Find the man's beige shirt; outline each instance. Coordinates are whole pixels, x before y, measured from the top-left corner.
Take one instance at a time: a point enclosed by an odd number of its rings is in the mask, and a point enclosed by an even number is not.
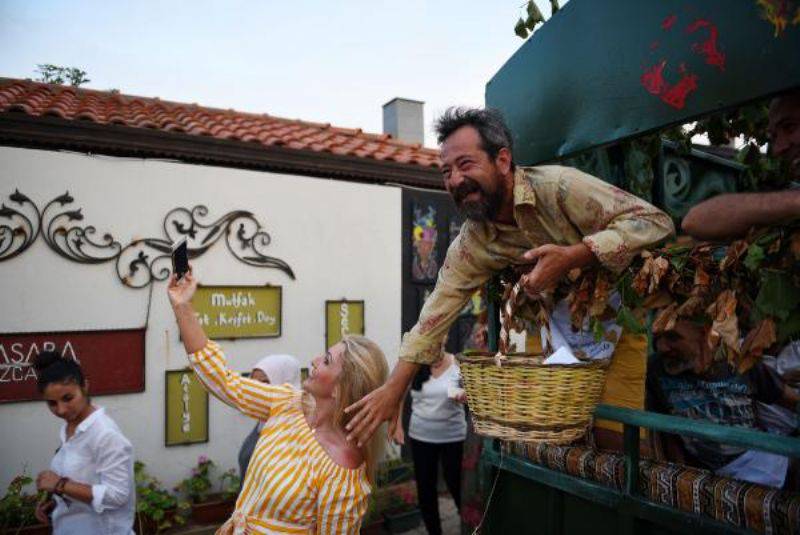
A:
[[[514,179],[514,216],[517,226],[488,222],[466,221],[457,237],[450,246],[433,292],[424,304],[417,325],[403,337],[399,358],[408,362],[429,363],[439,360],[444,336],[470,296],[495,273],[510,265],[522,264],[521,254],[543,244],[572,245],[582,242],[591,250],[603,266],[615,272],[621,272],[640,251],[656,244],[675,232],[671,217],[648,203],[620,189],[576,169],[559,166],[539,166],[517,169]]]

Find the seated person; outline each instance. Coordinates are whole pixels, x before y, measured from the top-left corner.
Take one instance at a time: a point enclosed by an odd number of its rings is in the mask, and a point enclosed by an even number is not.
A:
[[[719,424],[765,430],[758,419],[756,403],[777,404],[796,411],[800,395],[786,386],[772,369],[760,362],[743,375],[736,374],[726,361],[712,361],[706,341],[706,327],[684,319],[678,321],[672,330],[656,335],[655,342],[656,356],[649,362],[647,382],[650,409],[659,412]],[[717,474],[778,488],[784,487],[789,461],[785,456],[710,441],[697,438],[680,436],[681,449],[673,442],[667,445],[669,460],[699,466],[713,471]],[[694,372],[695,362],[713,362],[707,371],[699,374]]]
[[[768,122],[769,149],[772,156],[785,162],[791,182],[790,188],[784,191],[724,194],[714,197],[696,205],[687,213],[682,222],[682,230],[696,239],[726,241],[743,237],[751,227],[778,224],[800,219],[800,88],[774,98],[769,107]]]

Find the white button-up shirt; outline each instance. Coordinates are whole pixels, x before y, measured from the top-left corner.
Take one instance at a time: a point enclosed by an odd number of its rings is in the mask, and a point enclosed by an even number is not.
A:
[[[75,482],[92,486],[92,503],[87,504],[74,499],[55,496],[57,505],[53,512],[52,519],[55,535],[84,535],[89,534],[132,535],[135,505],[135,490],[132,446],[114,421],[106,415],[104,408],[98,408],[78,425],[72,437],[66,439],[66,423],[60,431],[61,445],[51,462],[51,468],[54,472]]]

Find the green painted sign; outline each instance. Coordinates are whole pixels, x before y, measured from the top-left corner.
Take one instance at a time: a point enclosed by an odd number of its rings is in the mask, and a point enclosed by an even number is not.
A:
[[[282,288],[278,286],[204,286],[198,288],[192,302],[200,322],[209,338],[218,339],[276,337],[281,335],[282,317]]]
[[[208,394],[194,372],[189,369],[166,371],[165,405],[166,409],[165,426],[165,445],[170,446],[208,442]]]
[[[341,300],[337,301],[326,301],[326,348],[329,348],[342,340],[343,336],[348,334],[361,335],[365,334],[364,325],[364,301],[358,301]]]
[[[577,153],[676,124],[686,123],[707,114],[800,86],[800,19],[793,18],[800,1],[788,0],[786,10],[768,7],[777,3],[752,0],[664,0],[654,1],[632,0],[571,0],[535,33],[490,80],[486,88],[486,105],[501,110],[514,136],[516,162],[527,165],[568,157]]]

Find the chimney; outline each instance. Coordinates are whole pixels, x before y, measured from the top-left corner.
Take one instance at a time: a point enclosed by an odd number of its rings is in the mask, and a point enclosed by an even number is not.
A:
[[[424,129],[423,112],[424,102],[397,97],[383,105],[383,133],[390,134],[393,138],[412,143],[418,143],[424,146]]]

